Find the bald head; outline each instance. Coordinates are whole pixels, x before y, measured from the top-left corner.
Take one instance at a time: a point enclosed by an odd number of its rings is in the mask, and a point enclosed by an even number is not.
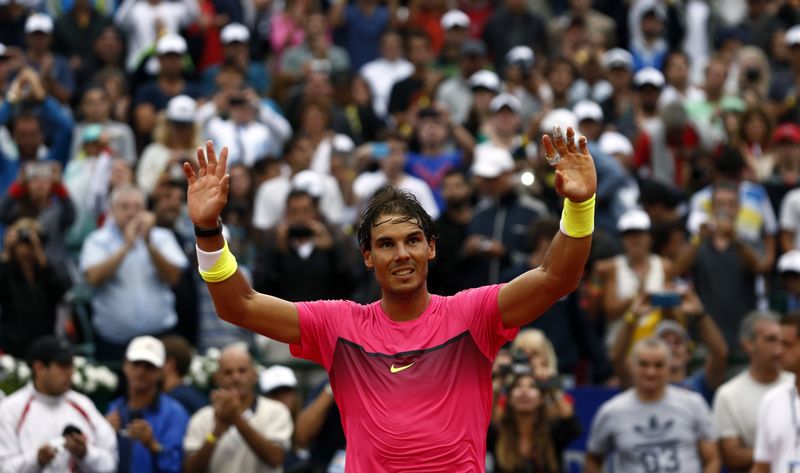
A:
[[[243,398],[247,398],[253,395],[256,382],[257,382],[257,375],[252,358],[245,344],[233,344],[224,348],[220,356],[218,369],[214,379],[220,388],[236,390]]]

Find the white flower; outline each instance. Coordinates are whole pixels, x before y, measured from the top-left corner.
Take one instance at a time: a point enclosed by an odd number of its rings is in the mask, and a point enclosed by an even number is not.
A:
[[[97,379],[99,385],[109,390],[115,390],[117,385],[117,379],[115,374],[105,366],[99,366],[96,371],[96,375]]]
[[[75,356],[73,359],[73,364],[76,369],[79,369],[87,365],[87,360],[85,357],[81,356]]]
[[[11,373],[15,372],[16,368],[16,360],[10,355],[5,354],[0,356],[0,370],[4,373]]]
[[[17,367],[17,372],[16,372],[18,380],[27,381],[31,375],[31,371],[27,364],[21,362]]]
[[[82,384],[82,378],[79,372],[77,371],[73,371],[73,373],[71,377],[72,386],[77,389],[81,389],[80,388]]]
[[[206,355],[209,358],[213,360],[218,360],[221,355],[221,351],[217,348],[213,347],[207,350]]]

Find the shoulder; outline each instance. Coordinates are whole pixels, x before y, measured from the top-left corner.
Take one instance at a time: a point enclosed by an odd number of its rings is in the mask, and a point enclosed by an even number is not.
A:
[[[790,381],[778,385],[767,392],[764,396],[761,403],[762,406],[769,406],[778,402],[785,402],[784,399],[788,399],[794,388],[793,383]],[[782,404],[780,409],[783,409],[787,404]]]
[[[85,411],[86,414],[94,414],[101,415],[97,409],[93,401],[87,396],[79,392],[73,390],[69,390],[65,395],[64,399],[68,400],[67,401],[75,404]]]
[[[159,395],[159,404],[160,402],[159,414],[180,419],[184,421],[188,419],[188,414],[183,406],[176,400],[163,393]]]
[[[715,399],[715,403],[719,401],[727,401],[737,395],[739,390],[744,386],[746,373],[743,372],[721,385],[719,387],[716,392]]]
[[[2,409],[0,412],[0,419],[8,420],[10,418],[14,419],[19,417],[26,404],[29,402],[32,394],[32,389],[28,386],[14,392],[2,401]]]
[[[190,417],[190,422],[194,424],[200,423],[201,424],[209,423],[213,421],[214,415],[214,410],[212,406],[208,405],[201,408]]]
[[[608,417],[612,417],[618,415],[626,413],[633,408],[633,401],[636,399],[631,388],[616,395],[601,405],[595,417],[598,421]]]
[[[668,386],[665,398],[666,401],[673,403],[678,406],[701,407],[705,410],[709,407],[701,394],[693,390],[682,387]]]
[[[288,408],[283,403],[263,396],[259,396],[255,415],[270,420],[277,416],[291,417],[291,414]]]

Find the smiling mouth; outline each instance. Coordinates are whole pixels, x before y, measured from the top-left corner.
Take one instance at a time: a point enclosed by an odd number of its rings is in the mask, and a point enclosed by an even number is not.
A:
[[[405,268],[407,269],[398,270],[391,273],[395,276],[407,276],[413,273],[415,271],[411,268]]]

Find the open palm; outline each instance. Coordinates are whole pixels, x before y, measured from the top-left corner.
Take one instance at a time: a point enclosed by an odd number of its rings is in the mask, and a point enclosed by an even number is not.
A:
[[[573,202],[584,202],[595,194],[597,186],[597,177],[593,159],[587,148],[587,139],[582,136],[579,140],[578,146],[575,145],[574,130],[568,126],[566,140],[561,137],[560,128],[554,132],[552,137],[545,134],[542,138],[542,144],[547,155],[552,155],[557,152],[561,156],[561,160],[555,165],[556,171],[555,186],[558,193]]]
[[[206,144],[205,154],[202,147],[197,148],[197,158],[199,165],[199,173],[195,172],[189,163],[184,163],[183,169],[188,181],[187,199],[189,215],[195,225],[202,228],[216,228],[218,218],[222,210],[226,205],[229,186],[229,176],[226,172],[228,151],[227,147],[222,147],[218,161],[213,143],[210,139]]]

